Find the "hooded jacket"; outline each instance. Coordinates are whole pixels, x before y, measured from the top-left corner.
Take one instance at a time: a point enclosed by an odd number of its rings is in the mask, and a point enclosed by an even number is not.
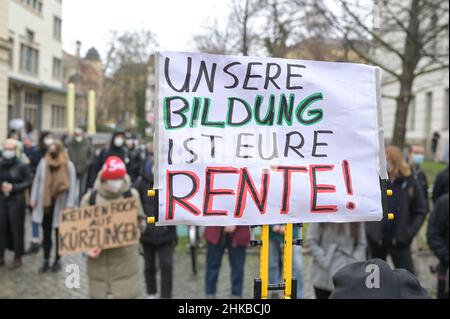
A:
[[[90,296],[97,299],[106,298],[107,294],[112,294],[113,298],[126,299],[136,298],[142,295],[140,280],[139,258],[139,249],[137,244],[127,246],[103,250],[97,258],[88,258],[87,263],[87,268]],[[96,179],[93,189],[97,191],[96,200],[98,204],[123,198],[124,193],[131,189],[132,198],[136,199],[138,208],[138,214],[142,215],[143,211],[138,192],[131,188],[130,178],[127,174],[120,190],[116,193],[114,193],[104,187],[100,177]],[[89,206],[90,191],[82,199],[80,206]]]
[[[102,150],[94,162],[92,166],[92,170],[89,174],[88,183],[88,188],[92,188],[97,177],[97,176],[106,160],[110,156],[116,156],[123,160],[127,167],[127,171],[129,171],[129,167],[130,161],[127,154],[124,144],[121,148],[114,145],[114,140],[117,135],[122,134],[126,134],[122,131],[117,131],[113,133],[109,147]]]
[[[429,294],[420,284],[416,277],[411,273],[404,269],[398,269],[392,270],[386,262],[380,259],[374,259],[369,261],[353,263],[343,268],[334,275],[333,280],[335,288],[329,299],[431,299]]]

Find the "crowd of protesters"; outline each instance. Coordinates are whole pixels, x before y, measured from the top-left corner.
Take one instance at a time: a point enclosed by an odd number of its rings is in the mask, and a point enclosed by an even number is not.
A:
[[[174,257],[177,236],[176,227],[145,225],[145,217],[158,215],[158,196],[148,197],[147,190],[153,189],[154,163],[152,144],[143,150],[137,136],[119,130],[113,133],[109,146],[97,151],[81,128],[77,128],[72,135],[59,139],[50,132],[42,132],[35,146],[28,136],[21,137],[19,132],[12,131],[3,145],[0,157],[0,267],[6,266],[4,257],[6,248],[14,251],[14,259],[7,265],[12,270],[20,268],[24,254],[37,254],[42,248],[43,260],[39,272],[57,272],[61,270],[58,240],[59,215],[63,209],[96,204],[127,197],[135,198],[138,203],[139,221],[143,229],[140,242],[144,259],[144,275],[139,272],[139,244],[104,250],[94,249],[86,254],[90,297],[95,298],[136,298],[140,296],[140,280],[144,278],[148,298],[162,298],[172,298]],[[413,241],[428,217],[427,243],[439,260],[437,269],[438,298],[448,298],[448,199],[449,174],[448,167],[436,177],[430,201],[428,194],[429,182],[421,166],[424,159],[424,147],[414,145],[409,147],[406,155],[399,148],[392,146],[386,148],[387,169],[389,176],[389,187],[394,193],[388,199],[388,209],[396,218],[379,222],[340,224],[308,224],[306,247],[314,260],[309,274],[317,298],[350,297],[344,284],[354,271],[354,277],[370,259],[383,267],[386,276],[396,276],[401,280],[410,280],[406,273],[391,273],[380,260],[386,260],[389,255],[396,269],[404,269],[412,276],[416,273],[412,252]],[[243,226],[223,227],[205,227],[206,252],[205,297],[215,298],[223,254],[227,251],[231,268],[231,298],[242,298],[246,253],[250,240],[250,229]],[[270,229],[269,284],[280,284],[284,225],[271,225]],[[303,247],[293,246],[293,274],[297,280],[297,297],[304,298]],[[31,213],[31,242],[25,251],[25,223],[27,211]],[[157,287],[157,270],[160,271],[160,288]]]

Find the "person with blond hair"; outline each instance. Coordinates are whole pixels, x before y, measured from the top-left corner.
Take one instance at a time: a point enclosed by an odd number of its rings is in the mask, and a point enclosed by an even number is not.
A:
[[[25,202],[25,190],[30,187],[32,179],[32,172],[28,165],[19,160],[18,153],[18,145],[16,140],[12,139],[7,139],[4,143],[3,151],[0,157],[0,267],[5,265],[4,257],[5,249],[10,247],[14,252],[14,258],[9,266],[10,269],[16,269],[21,267],[22,263],[22,257],[24,254],[24,244]]]
[[[419,183],[413,173],[410,165],[406,162],[400,148],[393,146],[388,146],[386,150],[387,169],[389,177],[389,183],[388,187],[393,190],[393,195],[388,198],[388,206],[389,212],[394,214],[394,220],[388,220],[385,219],[380,222],[370,222],[366,223],[366,232],[368,241],[369,251],[372,258],[379,258],[385,260],[390,255],[396,268],[403,268],[415,273],[411,253],[411,244],[424,222],[427,212],[427,204],[425,196]]]

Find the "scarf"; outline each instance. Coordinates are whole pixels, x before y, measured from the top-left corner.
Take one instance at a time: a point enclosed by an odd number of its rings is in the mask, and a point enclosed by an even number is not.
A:
[[[53,201],[57,198],[57,196],[65,192],[69,189],[70,179],[69,174],[68,161],[67,157],[63,151],[55,158],[46,153],[45,159],[46,163],[45,172],[44,207],[44,211],[48,211],[48,210],[52,205]]]

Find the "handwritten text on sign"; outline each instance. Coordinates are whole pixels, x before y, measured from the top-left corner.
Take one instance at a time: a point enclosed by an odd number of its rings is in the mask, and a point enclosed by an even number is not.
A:
[[[378,68],[357,64],[213,55],[175,52],[165,52],[158,55],[157,127],[156,132],[157,150],[156,154],[157,184],[159,188],[159,224],[237,225],[255,225],[279,223],[372,221],[381,219],[382,213],[379,183],[380,170],[379,157],[380,152],[378,114]]]
[[[63,255],[88,251],[94,248],[106,249],[130,245],[138,242],[140,233],[137,221],[137,211],[136,200],[132,198],[127,198],[108,202],[108,203],[66,210],[62,212],[61,217],[59,231],[59,244],[60,254]]]

